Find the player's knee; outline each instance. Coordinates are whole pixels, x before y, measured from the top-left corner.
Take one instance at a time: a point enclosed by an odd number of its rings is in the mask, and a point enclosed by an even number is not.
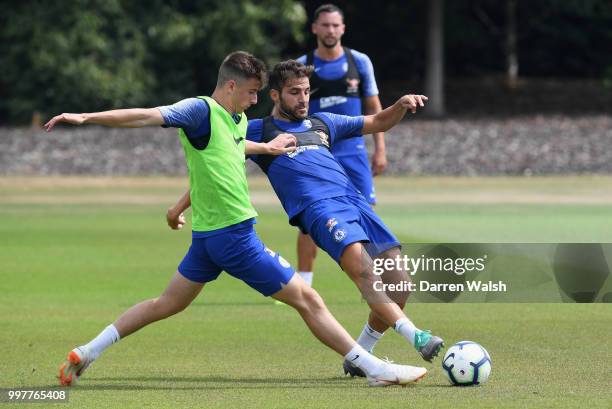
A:
[[[303,303],[302,304],[304,309],[310,312],[314,312],[325,308],[325,304],[319,294],[313,288],[307,287],[302,292],[302,299]]]

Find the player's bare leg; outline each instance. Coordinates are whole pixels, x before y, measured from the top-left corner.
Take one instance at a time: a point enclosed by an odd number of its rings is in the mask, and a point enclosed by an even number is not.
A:
[[[314,264],[317,253],[317,246],[309,235],[304,234],[298,231],[297,248],[298,272],[307,283],[310,286],[312,286]]]
[[[399,270],[390,270],[379,276],[373,274],[373,262],[364,249],[362,243],[353,243],[346,248],[341,257],[341,266],[357,286],[371,309],[368,321],[358,339],[359,344],[369,351],[373,350],[374,346],[388,328],[392,327],[412,344],[425,360],[430,361],[436,356],[443,345],[443,339],[433,336],[429,332],[419,330],[406,316],[402,311],[406,303],[409,293],[405,292],[384,293],[374,290],[374,283],[378,280],[384,283],[397,283],[403,280],[409,280],[407,273]],[[354,376],[364,376],[362,372],[356,371],[346,360],[344,366],[345,373]],[[395,258],[399,254],[399,248],[393,248],[380,255],[384,258]]]
[[[298,275],[294,275],[287,285],[280,291],[271,296],[272,297],[296,309],[313,334],[323,343],[341,355],[346,355],[351,349],[355,343],[349,334],[336,320],[329,311],[318,293],[313,289]]]
[[[402,282],[410,281],[410,275],[404,270],[394,268],[390,270],[386,270],[380,277],[383,283],[388,284],[398,284]],[[390,326],[386,323],[373,312],[371,312],[368,321],[370,328],[381,334],[385,332]],[[387,292],[388,297],[392,300],[403,310],[410,293],[406,288],[406,291],[396,291],[391,294]],[[384,252],[376,258],[379,259],[384,259],[389,258],[394,259],[401,254],[400,249],[397,246]]]
[[[313,289],[298,275],[294,274],[289,283],[276,293],[272,297],[291,306],[296,309],[310,330],[321,342],[341,355],[363,372],[371,386],[385,386],[415,382],[422,378],[427,372],[424,368],[393,364],[382,361],[370,354],[354,341],[328,310],[319,294]]]
[[[159,320],[164,319],[184,310],[194,300],[204,287],[204,283],[198,283],[187,279],[177,271],[164,291],[159,297],[147,300],[135,305],[123,313],[113,324],[117,330],[122,339],[149,324]]]
[[[87,344],[74,349],[69,353],[66,361],[61,365],[59,373],[60,385],[70,386],[104,350],[114,343],[151,323],[171,316],[185,309],[201,291],[204,284],[191,281],[176,272],[167,287],[159,297],[147,300],[133,306],[126,311],[112,324],[107,327],[96,337]]]
[[[314,264],[318,248],[310,236],[298,231],[297,246],[298,271],[297,272],[304,280],[308,286],[312,286],[314,271]],[[275,304],[278,305],[286,305],[282,302],[276,299]]]

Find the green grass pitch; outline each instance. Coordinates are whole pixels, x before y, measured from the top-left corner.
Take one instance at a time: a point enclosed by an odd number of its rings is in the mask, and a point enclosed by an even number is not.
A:
[[[186,312],[152,325],[111,347],[87,372],[78,385],[70,390],[70,403],[52,406],[82,408],[399,408],[564,407],[609,408],[612,401],[612,305],[606,304],[410,304],[406,311],[419,327],[432,329],[451,343],[466,339],[482,343],[492,355],[493,369],[489,382],[480,388],[449,387],[437,360],[423,382],[404,388],[367,388],[365,381],[341,376],[341,358],[318,343],[289,307],[277,306],[234,279],[224,276],[206,288]],[[70,349],[89,340],[132,304],[160,294],[190,243],[189,225],[181,232],[170,231],[164,223],[165,210],[185,188],[185,179],[145,178],[140,179],[4,178],[0,178],[0,388],[56,386],[56,370]],[[378,181],[379,213],[402,241],[479,242],[612,242],[612,177],[571,177],[567,178],[391,178]],[[352,284],[326,254],[319,252],[314,284],[335,316],[356,337],[361,329],[368,311]],[[295,229],[290,227],[266,181],[252,179],[252,197],[260,215],[256,229],[266,244],[295,263]],[[374,352],[402,363],[423,363],[399,336],[389,331]]]

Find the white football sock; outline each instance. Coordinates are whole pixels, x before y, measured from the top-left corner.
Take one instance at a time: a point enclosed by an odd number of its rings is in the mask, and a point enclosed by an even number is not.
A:
[[[414,346],[415,338],[415,334],[418,329],[408,318],[401,318],[395,323],[394,327],[395,331],[404,337]]]
[[[118,342],[120,340],[120,336],[117,330],[113,324],[111,324],[104,329],[100,334],[84,346],[90,352],[92,359],[96,359],[104,350],[114,343]]]
[[[313,272],[309,271],[299,271],[298,274],[305,280],[308,285],[308,286],[312,287],[313,276]]]
[[[383,335],[383,333],[378,332],[370,327],[368,323],[366,323],[360,335],[357,339],[357,343],[364,348],[367,352],[372,352],[376,344],[380,339]]]
[[[366,375],[370,376],[374,376],[380,373],[385,363],[381,360],[377,358],[373,355],[367,352],[364,348],[357,344],[353,348],[349,353],[345,355],[345,359],[355,366],[361,369]]]

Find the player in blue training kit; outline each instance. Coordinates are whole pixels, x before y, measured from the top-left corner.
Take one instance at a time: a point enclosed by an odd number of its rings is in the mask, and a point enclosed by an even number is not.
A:
[[[293,152],[279,156],[255,155],[250,156],[267,175],[289,218],[289,222],[311,236],[318,245],[334,258],[358,287],[371,309],[370,317],[357,341],[366,350],[371,351],[386,329],[391,326],[411,343],[425,360],[431,361],[443,345],[443,340],[417,328],[402,311],[408,296],[408,291],[379,291],[380,283],[393,284],[409,281],[407,272],[394,267],[380,276],[373,274],[373,258],[394,259],[400,255],[399,242],[365,200],[329,149],[338,141],[365,133],[388,130],[400,121],[409,108],[414,114],[418,106],[423,106],[427,98],[420,95],[405,95],[390,107],[375,115],[352,117],[321,112],[308,117],[309,89],[309,76],[313,69],[293,60],[276,64],[270,77],[270,95],[274,102],[273,116],[249,121],[246,140],[264,143],[281,134],[291,134],[296,137],[297,149]],[[188,207],[188,202],[182,199],[172,210],[172,214],[178,214]],[[347,374],[364,376],[346,360],[344,366]],[[177,221],[169,219],[171,225]]]
[[[351,116],[366,114],[375,114],[382,110],[372,64],[367,55],[340,45],[345,29],[343,11],[333,4],[324,4],[316,9],[311,30],[317,39],[317,48],[299,58],[298,62],[314,66],[314,71],[310,79],[311,93],[309,113],[327,112]],[[386,159],[384,133],[373,133],[374,151],[372,158],[372,169],[369,164],[365,141],[362,135],[358,133],[352,137],[339,139],[330,148],[332,153],[345,170],[351,181],[357,189],[372,206],[376,203],[376,198],[372,176],[382,173],[386,166]],[[316,246],[309,236],[299,233],[297,242],[298,272],[308,283],[312,284],[314,262],[316,255]]]

